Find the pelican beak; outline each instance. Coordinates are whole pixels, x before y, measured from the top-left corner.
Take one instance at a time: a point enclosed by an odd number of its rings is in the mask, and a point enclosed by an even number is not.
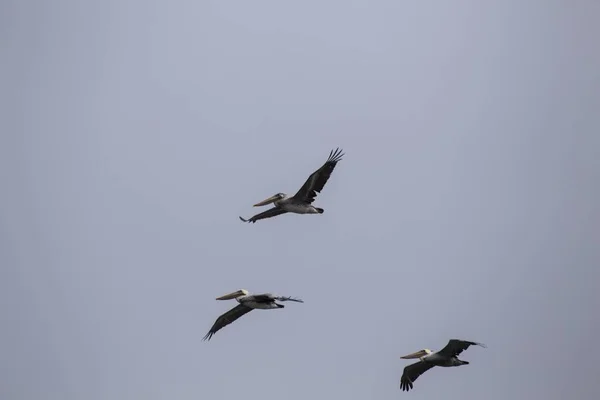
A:
[[[423,350],[421,350],[414,353],[400,357],[402,359],[414,359],[423,357],[424,356],[428,354]]]
[[[278,195],[274,195],[258,203],[254,204],[254,207],[263,206],[272,203],[278,199]]]
[[[227,300],[234,299],[244,294],[241,290],[237,290],[237,291],[224,295],[220,297],[217,297],[216,300]]]

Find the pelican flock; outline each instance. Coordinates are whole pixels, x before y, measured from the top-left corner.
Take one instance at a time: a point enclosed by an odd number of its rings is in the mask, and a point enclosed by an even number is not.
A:
[[[331,151],[327,160],[319,169],[312,173],[301,188],[293,196],[289,196],[284,193],[278,193],[254,205],[256,207],[273,204],[272,208],[246,219],[240,216],[240,220],[250,223],[288,213],[305,214],[323,214],[323,208],[317,207],[312,204],[317,196],[323,189],[330,177],[337,164],[345,154],[338,148]],[[400,380],[400,389],[405,392],[413,389],[414,382],[424,373],[434,367],[455,367],[469,364],[469,362],[457,358],[461,353],[472,345],[486,347],[483,343],[456,339],[451,339],[444,348],[436,352],[426,349],[400,357],[404,359],[418,359],[419,361],[405,367]],[[219,316],[202,340],[209,340],[221,329],[237,320],[254,309],[268,310],[285,308],[283,304],[277,303],[289,301],[303,303],[303,300],[295,298],[275,295],[270,293],[256,294],[250,294],[246,289],[240,289],[231,293],[216,298],[216,300],[235,300],[238,304],[228,311]]]
[[[210,340],[213,335],[219,330],[235,321],[244,315],[255,309],[263,309],[263,310],[284,308],[284,305],[276,303],[276,301],[284,302],[289,301],[303,303],[302,299],[297,299],[289,297],[276,296],[270,293],[258,294],[253,295],[243,288],[234,292],[216,298],[216,300],[228,300],[235,299],[239,304],[225,313],[219,316],[209,331],[202,340]]]
[[[267,205],[273,203],[274,207],[247,219],[239,217],[243,222],[250,222],[254,223],[259,220],[269,218],[290,212],[298,214],[322,214],[324,209],[311,205],[315,199],[317,194],[321,192],[330,177],[338,162],[342,160],[343,154],[339,148],[334,151],[332,150],[326,162],[320,168],[310,175],[304,184],[295,195],[289,196],[284,193],[278,193],[254,205],[256,207]]]

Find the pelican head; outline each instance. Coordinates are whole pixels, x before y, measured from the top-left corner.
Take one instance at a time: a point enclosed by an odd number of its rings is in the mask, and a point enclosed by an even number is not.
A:
[[[418,358],[421,359],[426,356],[432,353],[433,352],[429,349],[424,349],[411,354],[409,354],[401,357],[399,358],[406,359],[414,359]]]
[[[255,204],[254,207],[263,206],[283,199],[287,196],[283,193],[278,193],[260,202]]]
[[[244,289],[241,289],[234,292],[216,298],[216,300],[226,300],[235,299],[239,297],[248,295],[248,291]]]

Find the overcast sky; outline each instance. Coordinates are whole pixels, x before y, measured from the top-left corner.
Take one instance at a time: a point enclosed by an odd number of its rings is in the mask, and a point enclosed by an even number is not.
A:
[[[390,399],[599,399],[600,273],[600,46],[600,3],[593,1],[312,1],[211,1],[196,0],[8,1],[0,6],[1,81],[0,156],[0,397],[4,400],[73,400]],[[260,211],[251,205],[277,192],[294,193],[338,145],[347,153],[314,204],[326,210],[322,215],[285,215],[247,225],[238,220]],[[424,348],[439,350],[452,338],[482,341],[488,348],[471,347],[460,356],[471,365],[426,372],[408,394],[398,389],[406,354]],[[239,289],[301,297],[305,304],[287,303],[284,310],[254,311],[219,332],[208,342],[200,341],[218,316],[236,304],[215,301],[215,297]]]

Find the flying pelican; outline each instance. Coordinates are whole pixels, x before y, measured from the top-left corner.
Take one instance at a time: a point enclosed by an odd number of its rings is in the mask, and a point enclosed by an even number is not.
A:
[[[309,176],[307,180],[297,193],[293,196],[289,196],[284,193],[278,193],[254,205],[254,207],[262,206],[273,203],[275,207],[246,219],[239,217],[243,222],[250,222],[254,223],[259,220],[269,218],[289,212],[300,214],[321,214],[324,212],[323,208],[319,208],[312,205],[318,192],[320,193],[328,180],[336,165],[340,161],[344,155],[338,147],[335,151],[332,150],[326,162],[319,169]]]
[[[405,367],[401,379],[400,387],[404,391],[408,391],[413,388],[414,381],[422,374],[435,366],[448,367],[452,367],[469,364],[469,362],[458,359],[458,356],[471,345],[477,345],[485,348],[486,344],[456,339],[451,339],[443,349],[437,352],[433,352],[427,348],[414,353],[401,357],[403,359],[411,359],[420,358],[419,362],[409,365]]]
[[[227,300],[234,299],[240,304],[218,317],[208,333],[204,336],[203,340],[210,340],[213,335],[218,331],[254,309],[275,309],[284,308],[284,305],[276,303],[276,301],[291,301],[303,303],[303,300],[287,297],[276,296],[270,293],[251,295],[246,289],[241,289],[229,294],[216,298],[216,300]]]

